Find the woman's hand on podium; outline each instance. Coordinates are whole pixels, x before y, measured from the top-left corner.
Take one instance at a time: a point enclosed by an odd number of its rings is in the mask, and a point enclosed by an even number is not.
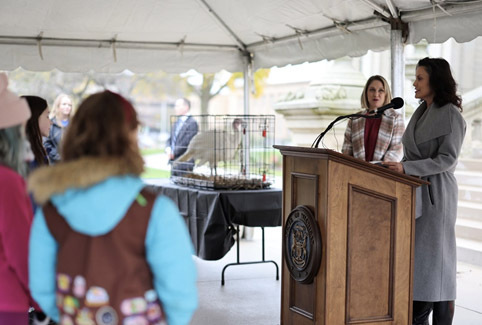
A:
[[[404,173],[404,169],[402,164],[399,162],[383,162],[382,164],[389,169],[400,173]]]

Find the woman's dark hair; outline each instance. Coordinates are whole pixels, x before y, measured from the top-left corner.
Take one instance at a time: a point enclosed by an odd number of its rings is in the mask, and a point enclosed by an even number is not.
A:
[[[136,111],[128,101],[118,94],[108,91],[104,91],[90,96],[82,102],[67,129],[62,142],[62,157],[64,161],[71,161],[83,157],[114,157],[131,161],[143,161],[137,145],[132,145],[131,133],[137,129],[139,123],[137,117]]]
[[[438,106],[442,106],[448,103],[451,103],[456,106],[462,111],[462,98],[456,94],[457,90],[457,85],[452,75],[449,63],[444,58],[430,58],[426,57],[418,62],[417,67],[424,67],[429,76],[429,84],[431,89],[434,93],[434,101]]]
[[[38,165],[43,165],[48,164],[47,154],[45,149],[43,145],[42,137],[39,126],[39,117],[48,107],[47,101],[41,97],[35,96],[22,96],[20,97],[25,98],[30,108],[31,116],[26,125],[26,134],[31,146],[32,151],[34,155],[36,161]]]

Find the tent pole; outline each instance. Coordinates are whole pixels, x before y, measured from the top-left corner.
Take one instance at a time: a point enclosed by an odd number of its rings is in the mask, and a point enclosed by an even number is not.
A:
[[[405,64],[404,60],[404,56],[403,31],[404,24],[398,19],[392,19],[391,28],[391,36],[390,40],[391,44],[391,88],[393,97],[404,97]],[[401,115],[405,117],[405,107],[402,107]]]
[[[244,115],[249,115],[249,110],[250,86],[251,64],[251,58],[248,52],[246,56],[245,55],[244,66],[243,76],[244,82]]]
[[[252,57],[250,52],[245,52],[244,61],[244,69],[243,73],[244,85],[243,92],[244,90],[244,110],[245,120],[248,121],[247,115],[249,115],[249,108],[250,90],[252,70]],[[250,163],[249,165],[250,157],[250,144],[248,134],[244,132],[243,135],[242,155],[242,167],[241,171],[243,175],[250,175]]]

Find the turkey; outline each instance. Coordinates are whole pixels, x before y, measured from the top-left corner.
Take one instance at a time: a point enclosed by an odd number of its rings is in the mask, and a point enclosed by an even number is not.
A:
[[[185,153],[177,159],[174,163],[179,163],[186,162],[192,159],[195,161],[195,166],[201,166],[208,163],[211,170],[211,175],[213,175],[213,168],[216,174],[216,168],[219,162],[223,162],[227,163],[235,157],[241,146],[242,135],[240,130],[243,123],[242,119],[236,118],[232,123],[232,129],[228,130],[209,130],[204,132],[200,132],[193,137]]]

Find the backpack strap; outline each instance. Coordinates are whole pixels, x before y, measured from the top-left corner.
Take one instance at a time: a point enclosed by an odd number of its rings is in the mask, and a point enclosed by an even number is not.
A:
[[[42,207],[42,209],[46,223],[48,228],[52,235],[59,244],[63,243],[64,241],[72,230],[70,226],[60,214],[57,209],[50,200]]]

